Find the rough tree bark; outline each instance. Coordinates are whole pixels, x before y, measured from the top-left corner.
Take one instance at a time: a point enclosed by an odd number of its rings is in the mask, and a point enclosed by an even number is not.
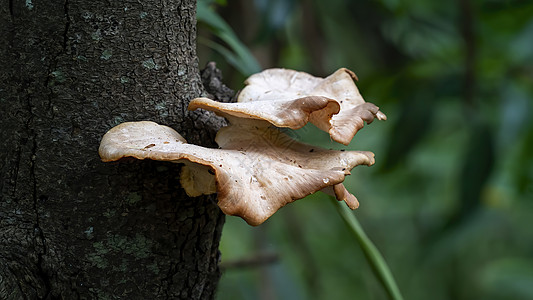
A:
[[[189,113],[186,109],[189,100],[204,93],[197,66],[195,0],[104,1],[100,0],[1,0],[0,8],[0,299],[109,299],[113,298],[136,299],[169,298],[198,299],[212,298],[220,275],[217,264],[219,258],[218,245],[224,218],[211,197],[188,198],[178,184],[179,165],[135,160],[103,164],[96,152],[102,135],[113,126],[126,121],[150,120],[173,127],[190,142],[210,146],[219,122],[202,113]]]

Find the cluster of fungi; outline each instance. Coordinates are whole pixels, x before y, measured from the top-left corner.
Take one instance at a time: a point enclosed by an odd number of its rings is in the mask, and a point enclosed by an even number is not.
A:
[[[357,78],[352,71],[342,68],[326,78],[315,77],[306,73],[283,69],[269,69],[249,77],[246,81],[246,86],[239,94],[235,103],[222,103],[206,98],[194,98],[188,106],[189,110],[202,109],[212,111],[228,120],[228,125],[218,131],[215,141],[219,145],[218,149],[207,148],[187,143],[185,139],[172,128],[148,121],[122,123],[108,131],[102,139],[99,150],[100,157],[104,162],[115,161],[125,157],[184,163],[180,176],[180,181],[187,194],[192,197],[216,193],[219,207],[225,214],[239,216],[252,226],[261,224],[283,206],[318,191],[322,191],[334,196],[340,201],[344,201],[352,210],[359,206],[357,199],[344,188],[343,181],[356,165],[373,165],[374,153],[366,151],[350,151],[328,150],[298,142],[278,128],[300,129],[309,122],[330,135],[331,139],[347,146],[358,130],[375,119],[385,120],[386,116],[373,104],[364,101],[355,84]]]

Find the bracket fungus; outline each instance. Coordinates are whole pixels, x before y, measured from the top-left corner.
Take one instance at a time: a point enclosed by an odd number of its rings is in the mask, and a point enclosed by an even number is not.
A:
[[[276,127],[300,128],[310,121],[322,129],[326,128],[334,140],[347,144],[364,121],[371,122],[374,118],[385,119],[385,115],[374,105],[363,101],[353,82],[354,74],[345,69],[341,69],[325,79],[320,79],[304,73],[280,69],[272,69],[252,76],[247,80],[248,86],[241,92],[237,103],[221,103],[205,98],[192,99],[189,110],[200,108],[211,110],[228,119],[229,125],[219,130],[215,140],[220,148],[214,149],[188,144],[182,136],[171,128],[149,121],[127,122],[114,127],[105,134],[100,144],[99,153],[104,162],[115,161],[125,157],[166,161],[184,164],[180,177],[181,184],[189,196],[217,193],[218,205],[225,214],[240,216],[251,225],[260,225],[280,208],[289,203],[321,190],[334,196],[340,201],[345,201],[350,208],[355,209],[359,205],[357,199],[347,191],[343,184],[345,178],[356,165],[373,165],[375,154],[365,151],[349,151],[327,150],[298,142]],[[267,87],[275,83],[274,74],[281,78],[279,88],[271,92],[266,92]],[[356,119],[355,125],[347,125],[344,121],[350,113],[350,119]],[[252,89],[255,83],[264,84],[262,92]],[[347,87],[344,73],[348,74],[353,87]],[[305,87],[313,87],[304,93]]]
[[[237,103],[221,103],[205,98],[199,98],[192,101],[191,105],[194,109],[198,107],[239,117],[265,120],[278,127],[287,127],[293,129],[301,128],[309,121],[322,130],[329,133],[332,139],[337,142],[348,145],[356,133],[364,126],[365,121],[368,125],[376,118],[380,120],[386,120],[386,115],[381,112],[377,106],[364,100],[355,84],[357,77],[353,72],[345,68],[341,68],[326,78],[315,77],[306,73],[287,69],[273,68],[250,76],[245,82],[247,86],[238,94]]]

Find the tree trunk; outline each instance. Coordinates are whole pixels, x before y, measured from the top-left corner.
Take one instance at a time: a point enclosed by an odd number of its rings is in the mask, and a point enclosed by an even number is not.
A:
[[[187,102],[203,93],[197,66],[195,0],[104,1],[100,0],[2,0],[0,6],[0,281],[0,299],[109,299],[113,298],[136,299],[171,298],[196,299],[212,298],[220,275],[217,264],[219,257],[218,246],[224,218],[212,197],[188,198],[179,184],[179,165],[159,162],[128,160],[115,163],[101,163],[97,152],[101,136],[112,127],[126,121],[150,120],[173,127],[191,143],[211,145],[219,122],[205,114],[187,112]]]

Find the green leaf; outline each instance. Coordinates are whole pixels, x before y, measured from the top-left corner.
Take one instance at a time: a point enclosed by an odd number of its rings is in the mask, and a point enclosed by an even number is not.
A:
[[[368,237],[353,213],[347,206],[330,196],[331,201],[336,207],[343,220],[358,242],[362,249],[372,269],[389,295],[390,299],[397,300],[402,300],[403,298],[392,274],[387,264],[378,249]]]
[[[258,62],[246,46],[242,43],[228,24],[216,13],[209,7],[207,1],[199,1],[197,5],[197,18],[198,22],[203,23],[209,27],[213,33],[225,43],[229,47],[225,47],[212,41],[205,39],[199,39],[200,42],[218,52],[227,59],[229,63],[237,69],[241,73],[246,76],[260,72],[261,68]]]

